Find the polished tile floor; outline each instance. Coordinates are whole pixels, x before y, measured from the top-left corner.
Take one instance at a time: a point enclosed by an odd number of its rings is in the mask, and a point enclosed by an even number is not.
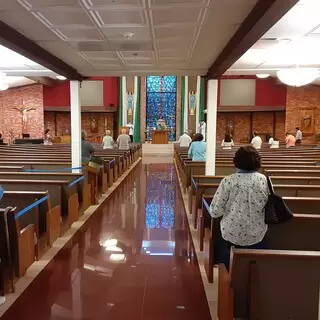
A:
[[[139,164],[119,189],[106,202],[100,211],[95,214],[67,245],[47,266],[3,316],[1,320],[45,320],[49,319],[64,320],[146,319],[186,320],[197,319],[205,320],[211,319],[208,305],[197,262],[173,164],[161,163],[163,164]]]

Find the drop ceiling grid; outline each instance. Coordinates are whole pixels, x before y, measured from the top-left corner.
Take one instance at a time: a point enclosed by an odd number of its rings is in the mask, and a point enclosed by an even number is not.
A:
[[[36,41],[39,45],[87,75],[95,75],[95,70],[111,72],[116,75],[127,71],[141,74],[149,72],[153,74],[170,71],[191,74],[204,74],[219,52],[232,36],[235,29],[223,26],[220,31],[220,17],[218,23],[209,15],[215,7],[226,20],[228,25],[235,23],[234,11],[243,13],[243,17],[254,5],[256,0],[244,0],[240,1],[220,0],[115,0],[115,4],[109,0],[10,0],[10,4],[4,4],[0,1],[0,19],[28,37]],[[207,38],[212,29],[219,29],[217,42]],[[126,41],[123,36],[124,32],[132,32],[136,35]],[[189,63],[195,58],[196,63]]]

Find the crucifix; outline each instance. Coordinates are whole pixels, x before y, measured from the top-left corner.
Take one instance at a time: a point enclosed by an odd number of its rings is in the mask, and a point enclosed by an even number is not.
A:
[[[22,134],[24,134],[28,133],[27,131],[28,113],[29,111],[36,110],[36,108],[32,107],[27,107],[25,106],[25,102],[23,102],[23,106],[15,107],[12,108],[20,112],[22,119]]]

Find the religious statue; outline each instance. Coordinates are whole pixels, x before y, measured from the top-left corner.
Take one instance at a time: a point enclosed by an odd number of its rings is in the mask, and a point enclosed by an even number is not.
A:
[[[301,129],[303,133],[309,134],[313,133],[314,129],[314,110],[310,110],[306,109],[308,110],[302,110],[301,113]]]
[[[233,136],[233,120],[228,120],[227,123],[226,134],[229,134],[232,138]]]
[[[98,133],[98,124],[95,118],[92,118],[91,121],[90,125],[90,129],[91,133]]]
[[[132,115],[133,113],[133,102],[134,104],[133,94],[130,90],[127,94],[127,107],[128,115]]]
[[[189,97],[189,111],[191,116],[193,116],[195,114],[196,104],[196,99],[195,92],[193,89],[191,92],[190,90]]]
[[[160,118],[157,122],[157,130],[163,130],[167,129],[167,127],[164,119],[162,118]]]
[[[28,112],[34,110],[36,110],[36,108],[32,107],[26,107],[23,102],[23,106],[17,107],[13,107],[13,109],[15,109],[19,111],[21,115],[22,119],[22,134],[27,134],[28,132],[27,121],[28,123]]]

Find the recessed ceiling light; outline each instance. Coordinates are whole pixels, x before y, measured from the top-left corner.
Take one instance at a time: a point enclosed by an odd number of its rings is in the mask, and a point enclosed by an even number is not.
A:
[[[269,74],[256,74],[256,77],[258,78],[265,79],[263,78],[267,78],[271,75]]]
[[[123,33],[122,34],[123,38],[127,39],[131,39],[135,34],[132,32],[125,32]]]
[[[59,75],[57,75],[56,78],[60,80],[66,80],[67,78],[63,76]]]

